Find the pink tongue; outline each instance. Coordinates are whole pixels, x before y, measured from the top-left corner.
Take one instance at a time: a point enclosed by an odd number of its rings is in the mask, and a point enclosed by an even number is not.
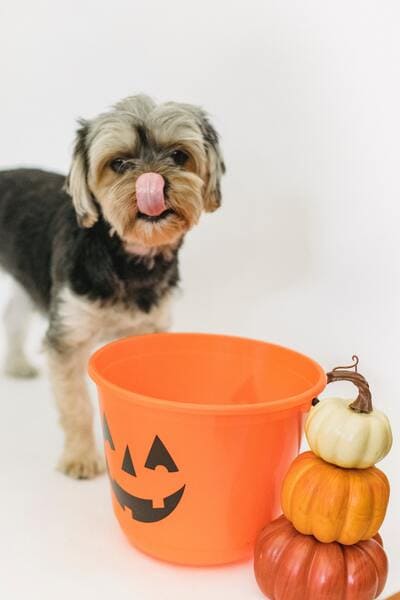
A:
[[[158,216],[166,210],[165,200],[163,191],[165,182],[162,176],[158,173],[148,172],[139,176],[136,182],[136,196],[138,209],[142,213],[149,216]]]

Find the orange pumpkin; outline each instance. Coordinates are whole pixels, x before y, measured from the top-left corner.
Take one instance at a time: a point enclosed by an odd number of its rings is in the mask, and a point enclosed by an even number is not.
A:
[[[382,540],[378,534],[372,539],[360,542],[353,546],[343,546],[338,543],[322,544],[313,537],[300,534],[285,517],[281,516],[267,526],[260,534],[256,543],[254,567],[256,579],[261,590],[271,600],[372,600],[380,595],[386,582],[388,566],[386,555],[382,546]]]
[[[390,492],[389,483],[384,473],[375,467],[364,469],[344,469],[320,459],[311,452],[305,452],[297,457],[290,467],[283,484],[281,499],[283,512],[300,533],[314,535],[319,541],[327,543],[335,541],[350,545],[374,536],[383,522]]]

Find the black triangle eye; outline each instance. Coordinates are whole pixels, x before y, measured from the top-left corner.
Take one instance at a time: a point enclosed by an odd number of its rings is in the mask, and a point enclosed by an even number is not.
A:
[[[158,436],[156,436],[153,443],[148,456],[145,466],[146,468],[155,469],[159,465],[163,466],[170,472],[177,472],[178,470],[176,465],[168,451]]]
[[[104,442],[108,441],[111,449],[115,451],[115,448],[111,435],[107,420],[105,415],[104,413],[103,420],[103,430]]]
[[[136,473],[134,467],[129,449],[127,445],[125,452],[122,465],[122,470],[131,475],[136,476]]]

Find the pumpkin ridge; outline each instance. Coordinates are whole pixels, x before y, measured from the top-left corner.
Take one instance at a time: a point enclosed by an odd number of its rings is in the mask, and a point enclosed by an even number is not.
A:
[[[369,456],[369,452],[368,452],[370,444],[371,436],[371,421],[367,418],[366,420],[368,424],[367,425],[364,432],[364,436],[363,443],[360,448],[359,453],[359,455],[363,456],[368,462]]]
[[[304,534],[311,534],[309,523],[309,515],[315,514],[314,513],[316,509],[314,502],[316,497],[315,490],[318,490],[317,482],[312,485],[312,488],[307,490],[307,494],[304,494],[303,488],[304,484],[302,480],[298,480],[296,485],[294,486],[290,502],[291,504],[291,514],[295,516],[299,531]],[[298,498],[301,498],[301,505],[299,502]],[[300,522],[298,522],[299,516],[300,518]]]
[[[327,465],[326,470],[332,474],[329,481],[329,487],[327,484],[325,495],[330,500],[332,507],[332,511],[328,512],[329,504],[325,504],[325,515],[328,522],[336,525],[332,530],[332,534],[329,539],[320,540],[325,542],[340,541],[341,533],[343,526],[343,515],[347,514],[348,497],[350,489],[350,479],[348,471],[332,464]]]
[[[340,469],[338,474],[339,478],[338,485],[340,488],[342,493],[340,498],[341,502],[339,507],[336,513],[336,524],[337,524],[335,540],[336,541],[340,542],[343,534],[343,531],[346,527],[348,517],[349,499],[351,493],[352,485],[351,476],[348,470],[337,467],[337,469]],[[341,516],[344,514],[344,518]]]
[[[342,490],[342,480],[338,480],[335,486],[335,480],[348,474],[343,474],[336,466],[319,459],[319,484],[315,498],[314,506],[318,503],[318,509],[316,509],[310,514],[312,523],[311,532],[318,539],[322,542],[328,543],[336,540],[338,535],[337,531],[340,524],[339,516],[342,510],[343,500],[345,497]],[[317,527],[313,524],[316,523]]]
[[[374,484],[374,479],[376,479],[377,471],[372,471],[372,469],[369,473],[369,489],[371,509],[371,514],[373,511],[374,519],[366,520],[365,527],[361,539],[365,540],[370,538],[377,533],[380,525],[380,512],[382,511],[377,512],[381,503],[379,498],[380,486]],[[379,474],[377,479],[380,479]]]
[[[269,531],[262,537],[260,541],[263,543],[267,543],[270,537],[272,537],[278,534],[278,533],[282,533],[285,529],[285,527],[283,526],[278,528],[276,528],[271,531]]]
[[[381,480],[388,488],[389,486],[389,481],[386,475],[383,471],[376,467],[372,467],[373,471]]]
[[[278,568],[276,570],[275,582],[277,582],[281,579],[278,576],[280,566],[285,566],[286,560],[285,554],[288,556],[294,556],[294,550],[290,546],[294,546],[299,543],[299,539],[301,538],[305,539],[303,535],[296,531],[296,535],[291,538],[289,542],[286,546],[283,553],[280,556],[280,560]],[[306,564],[310,556],[314,550],[313,546],[310,544],[306,554],[302,561],[303,565]],[[286,590],[288,586],[290,590],[291,579],[294,577],[292,573],[291,576],[287,577],[286,580],[285,593],[282,597],[287,597]],[[295,576],[300,583],[302,579],[297,572]],[[277,590],[275,588],[275,583],[274,584],[274,598],[277,594]],[[301,596],[306,600],[312,600],[306,597],[308,596]],[[306,585],[304,587],[304,593],[307,590]],[[297,587],[297,593],[299,591]]]
[[[376,582],[373,599],[374,597],[374,599],[378,596],[377,591],[378,593],[380,579],[376,564],[372,557],[365,548],[363,543],[362,541],[359,545],[360,549],[363,554],[367,556],[369,563],[372,563],[375,574],[375,582]]]
[[[334,442],[335,442],[330,449],[330,462],[336,466],[340,466],[341,462],[341,444],[337,442],[338,431],[341,431],[343,422],[343,411],[348,409],[340,405],[340,412],[336,412],[332,411],[331,419],[329,425],[329,429],[325,433],[325,437],[328,437],[328,441],[333,436],[335,437]],[[325,439],[325,444],[327,443]]]
[[[280,528],[282,534],[288,534],[287,540],[283,535],[283,541],[278,553],[275,553],[273,557],[272,556],[268,557],[275,567],[277,563],[277,568],[272,569],[272,575],[271,588],[275,596],[275,590],[276,582],[280,580],[278,576],[281,565],[285,563],[282,560],[286,550],[292,543],[295,540],[297,532],[292,532],[291,529],[290,524],[283,522],[283,527],[278,528],[273,530],[273,535],[276,535],[276,533]],[[263,544],[267,541],[269,536],[265,537],[263,543]]]
[[[364,472],[359,474],[357,469],[351,469],[349,476],[349,488],[347,494],[347,509],[344,521],[343,519],[341,530],[338,539],[341,543],[347,545],[354,544],[360,541],[365,530],[365,526],[360,523],[359,514],[357,510],[359,508],[360,498],[359,488],[365,484],[366,489],[363,491],[369,495],[367,502],[371,506],[370,493],[370,488],[366,481],[368,475]],[[354,538],[354,531],[355,527],[358,532],[355,540]],[[369,520],[364,517],[363,522],[367,521],[367,525]],[[357,522],[356,517],[358,517]]]
[[[390,492],[389,483],[385,474],[377,468],[373,467],[369,470],[369,474],[371,482],[369,487],[373,505],[376,508],[375,513],[375,519],[367,522],[365,530],[361,539],[368,539],[375,535],[383,521],[386,513],[389,495]],[[376,480],[376,485],[373,481]]]
[[[279,555],[279,559],[277,567],[274,570],[274,574],[272,579],[271,586],[273,594],[273,598],[275,598],[277,594],[276,586],[279,581],[280,577],[280,571],[282,571],[284,566],[285,566],[285,562],[283,558],[286,552],[290,547],[295,539],[296,539],[296,535],[294,535],[288,539]]]
[[[347,600],[347,584],[349,576],[348,569],[348,564],[346,558],[346,556],[343,545],[339,544],[341,550],[343,562],[344,578],[345,585],[344,586],[344,592],[343,596],[341,600]]]
[[[320,447],[319,440],[321,436],[321,429],[324,424],[325,415],[322,410],[318,410],[320,407],[317,405],[313,410],[319,411],[312,414],[309,423],[310,435],[307,427],[306,432],[306,437],[309,444],[312,449],[317,456],[320,456]],[[321,408],[323,408],[325,407],[321,404]]]
[[[377,577],[377,587],[375,595],[375,598],[379,596],[382,592],[386,583],[387,575],[388,564],[388,560],[385,552],[382,545],[379,540],[382,541],[378,533],[374,538],[361,543],[363,551],[369,556],[370,561],[372,561],[374,565],[376,571]],[[380,572],[378,563],[381,559],[383,566],[382,573],[383,571],[383,577]]]
[[[303,533],[312,535],[321,541],[326,541],[320,539],[321,535],[319,529],[320,523],[325,520],[324,514],[326,509],[325,498],[330,489],[331,484],[328,478],[325,476],[327,464],[321,458],[315,458],[315,462],[312,466],[310,475],[311,481],[315,481],[314,487],[309,492],[309,505],[306,511],[307,518]],[[317,523],[317,528],[316,530],[315,523]]]
[[[317,551],[312,547],[310,547],[310,549],[307,555],[307,560],[309,560],[309,563],[307,571],[306,584],[305,582],[304,591],[305,593],[304,600],[313,600],[309,592],[310,592],[310,585],[311,571],[312,565],[315,560],[316,559],[318,550]],[[310,561],[309,558],[312,553],[311,559]]]
[[[258,543],[260,544],[267,540],[270,536],[275,534],[277,531],[286,529],[287,525],[281,516],[276,519],[276,520],[272,522],[267,526],[262,529],[259,535]],[[272,528],[269,526],[273,524],[276,525]]]
[[[284,514],[291,522],[293,519],[293,514],[295,510],[295,498],[301,497],[296,490],[297,486],[301,481],[304,475],[310,469],[310,459],[313,455],[307,452],[299,455],[293,462],[286,475],[283,484],[281,494],[281,503]]]
[[[313,563],[320,561],[320,555],[328,550],[333,554],[333,550],[337,555],[334,563],[337,569],[337,567],[339,556],[342,563],[341,568],[345,568],[345,563],[341,545],[336,542],[332,542],[331,544],[324,544],[316,541],[317,545],[314,551],[313,556],[308,570],[307,589],[313,592],[313,596],[309,595],[303,600],[315,600],[320,597],[315,595],[317,590],[314,590],[312,586],[313,580],[316,576],[316,574],[321,573],[321,565],[317,564],[317,568],[315,573],[313,573]],[[335,590],[333,592],[334,596],[334,600],[344,600],[343,594],[343,590],[345,587],[345,577],[342,571],[342,580],[341,583],[337,573],[335,575]],[[326,573],[325,571],[323,580],[317,576],[317,582],[324,584],[330,580],[326,578]],[[323,593],[323,598],[326,598],[327,590],[326,589],[318,589],[319,594]],[[332,593],[328,595],[332,598]]]
[[[320,479],[318,473],[320,469],[320,465],[314,463],[314,456],[310,456],[311,460],[307,467],[298,479],[292,491],[291,500],[292,516],[295,512],[297,519],[296,519],[300,532],[307,535],[313,534],[312,520],[316,513],[320,511],[319,502],[319,495]],[[307,477],[308,486],[306,492],[304,490],[304,478]],[[296,510],[295,504],[301,507],[301,510]],[[301,497],[301,503],[298,501]],[[298,522],[299,516],[301,521]]]
[[[382,450],[380,454],[379,461],[383,459],[390,451],[393,443],[393,437],[392,432],[390,427],[390,423],[386,415],[379,411],[379,416],[381,427],[380,432],[382,440],[381,446]],[[386,429],[386,436],[383,428],[385,427]]]
[[[371,558],[369,554],[363,551],[362,545],[366,542],[360,542],[356,544],[343,546],[343,549],[347,566],[347,583],[348,591],[353,593],[354,598],[354,589],[349,589],[349,585],[353,584],[354,572],[357,569],[363,571],[368,582],[371,576],[375,574],[374,582],[375,584],[375,594],[379,585],[379,578],[376,577],[377,574],[376,569],[372,573],[370,568]],[[349,566],[353,566],[353,572],[349,571]],[[376,595],[375,595],[371,598],[376,598]],[[371,591],[367,587],[368,592]],[[369,599],[372,596],[368,596]]]

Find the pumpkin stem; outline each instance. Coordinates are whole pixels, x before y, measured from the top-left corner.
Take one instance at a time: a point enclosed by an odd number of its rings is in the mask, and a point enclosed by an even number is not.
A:
[[[349,406],[349,408],[357,412],[367,414],[373,411],[372,398],[368,383],[365,378],[361,374],[357,372],[357,366],[359,361],[357,356],[353,356],[354,364],[349,367],[338,367],[327,373],[327,382],[330,383],[342,380],[351,382],[357,387],[359,392],[357,398]],[[356,371],[349,371],[348,368],[354,368]]]
[[[359,357],[356,355],[354,355],[352,356],[353,364],[352,364],[348,366],[339,366],[334,368],[333,371],[342,370],[346,370],[354,368],[356,373],[357,373],[357,369],[359,362]]]

